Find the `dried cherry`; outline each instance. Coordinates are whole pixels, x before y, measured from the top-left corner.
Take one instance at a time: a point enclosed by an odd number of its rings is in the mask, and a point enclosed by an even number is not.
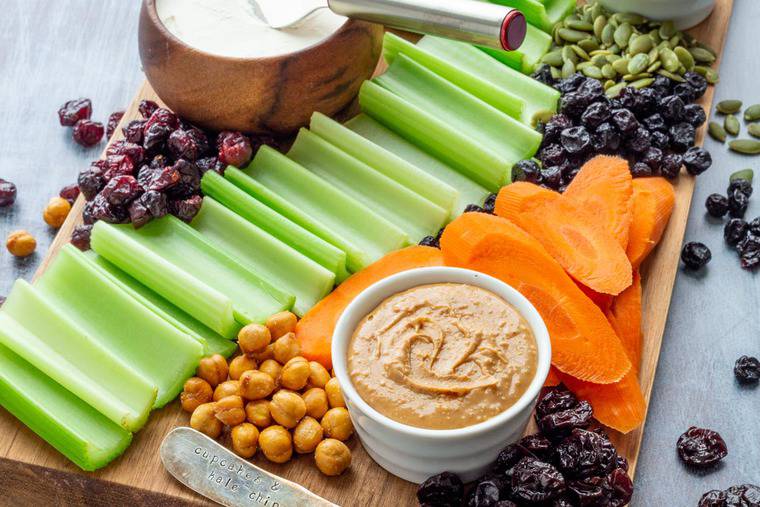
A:
[[[82,251],[86,251],[90,249],[90,242],[92,227],[94,227],[90,224],[82,224],[76,226],[73,230],[71,238],[71,243],[76,247]]]
[[[87,120],[91,118],[92,112],[92,104],[89,98],[80,98],[79,99],[71,100],[67,102],[62,106],[58,110],[59,121],[62,126],[73,126],[80,120]]]
[[[72,136],[75,142],[85,147],[92,147],[99,143],[103,137],[104,133],[104,128],[102,123],[93,121],[86,119],[76,121],[72,131]]]
[[[145,159],[145,149],[138,144],[124,140],[120,140],[113,143],[109,146],[106,152],[106,156],[119,155],[124,155],[128,156],[134,165],[141,165]]]
[[[727,244],[734,246],[746,237],[749,228],[747,222],[740,218],[731,218],[726,224],[724,228],[724,238]]]
[[[537,184],[541,182],[541,169],[535,161],[531,160],[522,160],[515,164],[512,169],[512,181],[525,181]]]
[[[11,206],[15,202],[17,195],[17,187],[11,182],[0,178],[0,207],[4,207]]]
[[[706,467],[713,466],[725,457],[728,453],[726,443],[718,433],[712,430],[695,427],[690,427],[687,431],[680,436],[677,443],[677,447],[678,455],[685,464],[695,467]]]
[[[700,242],[689,242],[684,245],[681,254],[681,260],[688,269],[693,270],[699,270],[711,261],[712,255],[710,250],[707,246]]]
[[[708,213],[712,216],[717,218],[721,218],[727,214],[729,208],[728,199],[724,196],[720,194],[714,193],[707,197],[705,204]]]
[[[159,107],[157,103],[153,101],[149,100],[142,100],[139,104],[138,109],[141,115],[144,119],[148,119]]]
[[[617,454],[613,444],[607,437],[592,431],[577,428],[556,447],[554,462],[565,477],[574,478],[583,478],[606,475],[616,468]]]
[[[515,500],[535,503],[551,500],[558,497],[565,491],[566,486],[564,476],[552,465],[532,457],[523,457],[514,467],[512,473],[512,493]]]
[[[417,499],[421,504],[425,504],[445,506],[450,505],[455,506],[461,503],[464,493],[464,486],[459,476],[450,472],[443,472],[439,474],[431,477],[419,485],[417,492]]]
[[[757,384],[760,380],[760,362],[757,358],[744,355],[737,359],[734,368],[734,373],[738,381],[745,384]]]
[[[220,133],[217,139],[218,157],[220,162],[227,165],[232,165],[239,168],[243,168],[249,163],[253,155],[253,149],[250,139],[240,132],[225,131]]]
[[[574,394],[566,388],[562,383],[556,386],[543,387],[539,395],[536,407],[536,417],[541,418],[547,415],[572,408],[578,404],[578,400]]]
[[[585,400],[580,402],[574,407],[548,414],[536,420],[540,431],[547,437],[555,441],[560,440],[571,433],[574,428],[586,428],[592,420],[593,412],[591,405]]]
[[[190,223],[202,206],[202,198],[198,194],[185,199],[173,200],[168,202],[168,208],[170,213],[180,219],[186,222]]]

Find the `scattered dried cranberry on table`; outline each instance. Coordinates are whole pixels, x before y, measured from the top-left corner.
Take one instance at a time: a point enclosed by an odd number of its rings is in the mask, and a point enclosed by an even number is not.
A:
[[[755,507],[760,506],[760,487],[749,484],[731,486],[726,491],[718,490],[713,490],[706,493],[702,496],[697,507]]]
[[[72,132],[72,136],[75,142],[85,147],[91,147],[99,143],[103,137],[104,133],[104,128],[102,123],[89,120],[79,120],[74,126]]]
[[[11,206],[15,202],[17,195],[17,189],[15,185],[11,182],[0,178],[0,207],[4,207]]]
[[[746,356],[741,356],[735,363],[734,373],[738,381],[743,384],[757,384],[760,380],[760,360],[754,357]]]
[[[687,431],[680,436],[677,443],[677,448],[678,454],[682,461],[689,466],[702,468],[714,466],[728,454],[726,443],[718,433],[712,430],[695,427],[690,427]]]
[[[681,255],[681,259],[687,269],[694,270],[698,270],[708,264],[712,258],[711,250],[701,242],[689,242],[684,245]]]
[[[89,98],[80,98],[79,99],[71,100],[65,103],[58,111],[59,122],[61,126],[73,126],[80,120],[90,119],[92,114],[92,104]]]

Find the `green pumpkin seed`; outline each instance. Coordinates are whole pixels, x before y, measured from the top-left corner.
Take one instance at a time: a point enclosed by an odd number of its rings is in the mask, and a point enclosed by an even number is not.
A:
[[[713,139],[722,143],[726,141],[727,134],[726,130],[718,123],[712,120],[708,125],[708,133]]]
[[[685,82],[685,79],[681,76],[675,73],[672,73],[664,69],[660,69],[656,72],[660,75],[667,77],[672,80],[679,82]]]
[[[749,155],[755,155],[760,154],[760,141],[751,139],[740,139],[729,142],[729,149],[738,153]]]
[[[557,32],[560,38],[568,42],[572,43],[576,43],[588,37],[588,34],[584,32],[567,28],[559,28]]]
[[[646,70],[647,73],[653,73],[660,69],[662,66],[662,62],[658,61],[653,64],[649,66]]]
[[[599,44],[594,38],[590,37],[579,42],[577,46],[581,47],[584,51],[589,52],[600,48]]]
[[[595,65],[601,68],[602,67],[608,63],[607,59],[605,55],[597,55],[592,57],[590,61]]]
[[[592,65],[588,65],[582,69],[582,72],[585,76],[596,79],[602,79],[603,77],[602,70],[597,67]]]
[[[649,65],[652,65],[659,60],[659,51],[657,48],[653,48],[649,51],[648,55],[649,61],[648,60]]]
[[[630,39],[633,32],[631,25],[627,23],[623,23],[616,29],[613,35],[615,43],[621,48],[625,48],[628,44]]]
[[[561,46],[565,44],[559,34],[559,29],[561,28],[561,24],[557,23],[554,27],[552,33],[552,35],[554,42],[557,46]]]
[[[590,5],[588,11],[593,18],[596,18],[603,14],[603,8],[601,4],[597,2],[594,2],[594,3]]]
[[[631,13],[618,13],[618,18],[621,23],[627,23],[631,25],[640,25],[648,21],[642,15]]]
[[[638,74],[642,72],[646,69],[649,64],[649,58],[647,54],[639,53],[630,60],[628,64],[628,70],[627,68],[629,74]]]
[[[593,31],[593,25],[590,23],[583,20],[568,18],[562,23],[568,28],[575,30],[589,32]]]
[[[714,55],[705,49],[698,47],[693,47],[688,50],[691,55],[696,62],[703,63],[711,64],[717,59]]]
[[[611,64],[605,64],[601,69],[602,75],[607,79],[612,80],[616,78],[617,77],[617,73],[614,69]]]
[[[679,46],[674,48],[674,51],[680,62],[684,66],[686,70],[692,70],[695,64],[694,59],[690,52],[686,48]]]
[[[552,76],[552,78],[556,80],[561,79],[562,75],[561,76],[561,71],[559,68],[555,67],[550,67],[550,72]]]
[[[608,80],[604,82],[603,87],[605,91],[612,87],[616,85],[616,83],[614,80],[610,79],[608,79]]]
[[[608,63],[613,64],[614,62],[623,58],[619,55],[617,55],[611,54],[606,57]]]
[[[564,63],[562,67],[561,74],[562,78],[567,78],[571,76],[575,73],[576,69],[575,65],[573,61],[568,59]]]
[[[561,57],[562,55],[563,62],[570,61],[577,64],[578,58],[577,56],[570,46],[564,46],[561,51]]]
[[[620,58],[612,63],[613,69],[619,74],[627,74],[628,70],[629,60],[626,58]]]
[[[724,100],[717,103],[716,108],[717,111],[724,114],[732,114],[736,113],[741,110],[742,105],[742,101],[733,99],[731,100]]]
[[[727,132],[733,136],[737,136],[740,131],[740,124],[738,119],[733,115],[727,115],[724,120],[724,128]]]
[[[561,66],[563,63],[562,54],[561,50],[556,50],[550,52],[546,54],[542,57],[541,62],[553,66]]]
[[[611,87],[607,89],[605,93],[606,93],[607,97],[612,98],[614,98],[618,96],[623,88],[627,86],[627,83],[623,82],[620,82]]]
[[[748,124],[747,131],[751,136],[758,138],[760,138],[760,123],[753,123],[749,125]]]
[[[632,36],[629,42],[629,54],[634,55],[641,53],[648,53],[652,49],[654,45],[651,37],[647,35],[641,35],[637,36]]]
[[[597,56],[606,56],[604,57],[611,55],[611,52],[607,49],[597,49],[589,52],[589,53],[592,57]]]
[[[698,41],[695,46],[703,49],[709,52],[713,57],[717,58],[717,54],[716,52],[713,48],[706,44],[700,41]]]
[[[600,38],[603,44],[607,46],[612,46],[615,42],[614,37],[615,27],[611,24],[607,23],[602,30],[601,36]]]
[[[662,39],[668,39],[672,37],[672,36],[676,34],[676,30],[673,21],[665,21],[659,28],[659,34]]]
[[[607,25],[607,18],[603,15],[599,15],[594,19],[593,26],[593,31],[595,35],[598,39],[602,39],[602,34],[603,30]]]
[[[677,47],[680,43],[681,42],[681,38],[680,34],[676,34],[668,40],[670,47],[673,48]]]
[[[576,71],[581,71],[585,68],[594,64],[588,61],[584,61],[577,64],[576,65]]]
[[[654,83],[654,78],[649,77],[647,78],[637,79],[637,80],[630,82],[629,86],[638,89],[646,88],[647,87]]]
[[[710,68],[705,66],[700,66],[698,65],[694,67],[694,71],[705,77],[708,83],[715,84],[719,82],[719,76],[718,72]]]
[[[531,119],[531,125],[535,128],[539,122],[545,124],[548,122],[555,113],[550,110],[540,110],[535,113]]]
[[[670,72],[675,72],[681,64],[676,55],[671,49],[667,48],[663,48],[659,50],[660,58],[663,68]]]
[[[750,168],[745,169],[734,172],[730,176],[728,181],[732,182],[739,179],[747,180],[751,183],[753,181],[754,171]]]
[[[627,74],[623,76],[623,80],[627,82],[631,82],[642,79],[652,77],[652,75],[648,73],[642,72],[643,73],[633,74]]]
[[[745,111],[744,114],[744,120],[749,122],[752,121],[760,120],[760,104],[750,105]]]
[[[589,55],[584,49],[577,45],[571,45],[570,47],[575,54],[583,60],[587,61],[591,59]]]

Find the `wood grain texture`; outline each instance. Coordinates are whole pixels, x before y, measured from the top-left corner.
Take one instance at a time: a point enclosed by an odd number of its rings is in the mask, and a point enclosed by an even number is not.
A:
[[[55,505],[90,503],[97,505],[134,503],[138,504],[167,503],[169,498],[191,504],[202,504],[206,502],[176,482],[162,469],[157,452],[160,441],[170,428],[187,422],[188,418],[175,403],[152,415],[150,423],[135,436],[135,441],[125,455],[104,470],[90,474],[84,474],[5,412],[0,410],[0,487],[7,499],[24,505],[42,502]],[[646,398],[650,398],[674,281],[678,270],[678,253],[683,238],[694,188],[694,178],[682,176],[676,188],[676,209],[661,244],[644,267],[644,347],[641,379]],[[349,472],[338,478],[326,479],[314,467],[311,456],[300,456],[287,465],[273,465],[258,457],[253,461],[258,465],[303,485],[330,500],[342,505],[413,505],[415,486],[387,474],[368,457],[354,438],[351,443],[354,461]],[[716,10],[708,21],[696,29],[697,36],[717,48],[722,48],[733,0],[719,0]],[[78,202],[70,218],[60,231],[38,271],[43,271],[62,244],[68,241],[71,230],[79,220],[82,203]],[[634,472],[643,435],[643,428],[626,436],[613,435],[620,449],[629,459]],[[149,86],[142,86],[138,98],[151,98],[155,96]],[[136,116],[136,99],[125,114],[126,119]],[[702,102],[710,105],[713,91],[711,87]],[[62,495],[59,490],[67,487],[68,494]]]

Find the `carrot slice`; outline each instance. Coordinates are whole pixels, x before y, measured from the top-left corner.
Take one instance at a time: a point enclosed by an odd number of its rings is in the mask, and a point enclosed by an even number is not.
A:
[[[633,198],[632,179],[627,161],[618,157],[606,156],[601,155],[593,158],[586,162],[567,188],[563,195],[597,217],[597,223],[605,225],[611,233],[618,241],[622,248],[626,249],[629,239],[629,231],[632,220]]]
[[[631,224],[627,254],[634,268],[638,268],[644,260],[651,252],[660,240],[672,213],[675,203],[675,193],[672,185],[665,179],[661,177],[636,178],[633,183],[633,220]]]
[[[557,193],[527,182],[518,182],[503,187],[496,198],[495,211],[497,215],[507,218],[539,241],[557,262],[574,278],[595,291],[606,294],[617,295],[631,285],[631,265],[623,249],[617,241],[596,218],[581,207]]]
[[[465,213],[447,226],[440,242],[446,264],[476,270],[493,276],[509,284],[523,294],[536,308],[547,325],[552,342],[552,363],[560,370],[581,379],[602,384],[619,381],[630,369],[631,365],[617,336],[602,312],[580,291],[573,281],[537,240],[510,221],[499,217],[480,213]]]
[[[543,386],[551,387],[559,385],[562,381],[561,380],[559,371],[553,366],[550,366],[549,372]]]
[[[608,312],[607,317],[626,351],[632,363],[634,371],[638,373],[641,360],[642,348],[642,332],[641,328],[642,316],[642,289],[640,273],[635,269],[632,286],[627,289],[615,298]]]
[[[564,374],[558,374],[561,380],[578,398],[588,401],[592,406],[595,418],[601,423],[622,433],[627,433],[640,426],[644,421],[646,414],[646,403],[641,390],[637,376],[634,372],[629,372],[619,382],[603,385],[585,382]]]
[[[437,248],[422,246],[411,246],[388,254],[347,279],[331,293],[306,313],[296,326],[296,336],[301,348],[301,355],[308,359],[320,362],[327,368],[331,368],[331,342],[334,328],[342,312],[357,295],[372,284],[393,274],[420,267],[439,266],[444,265],[442,252]]]
[[[575,281],[576,284],[586,296],[590,299],[605,313],[609,310],[615,297],[611,295],[599,293],[579,282]]]

